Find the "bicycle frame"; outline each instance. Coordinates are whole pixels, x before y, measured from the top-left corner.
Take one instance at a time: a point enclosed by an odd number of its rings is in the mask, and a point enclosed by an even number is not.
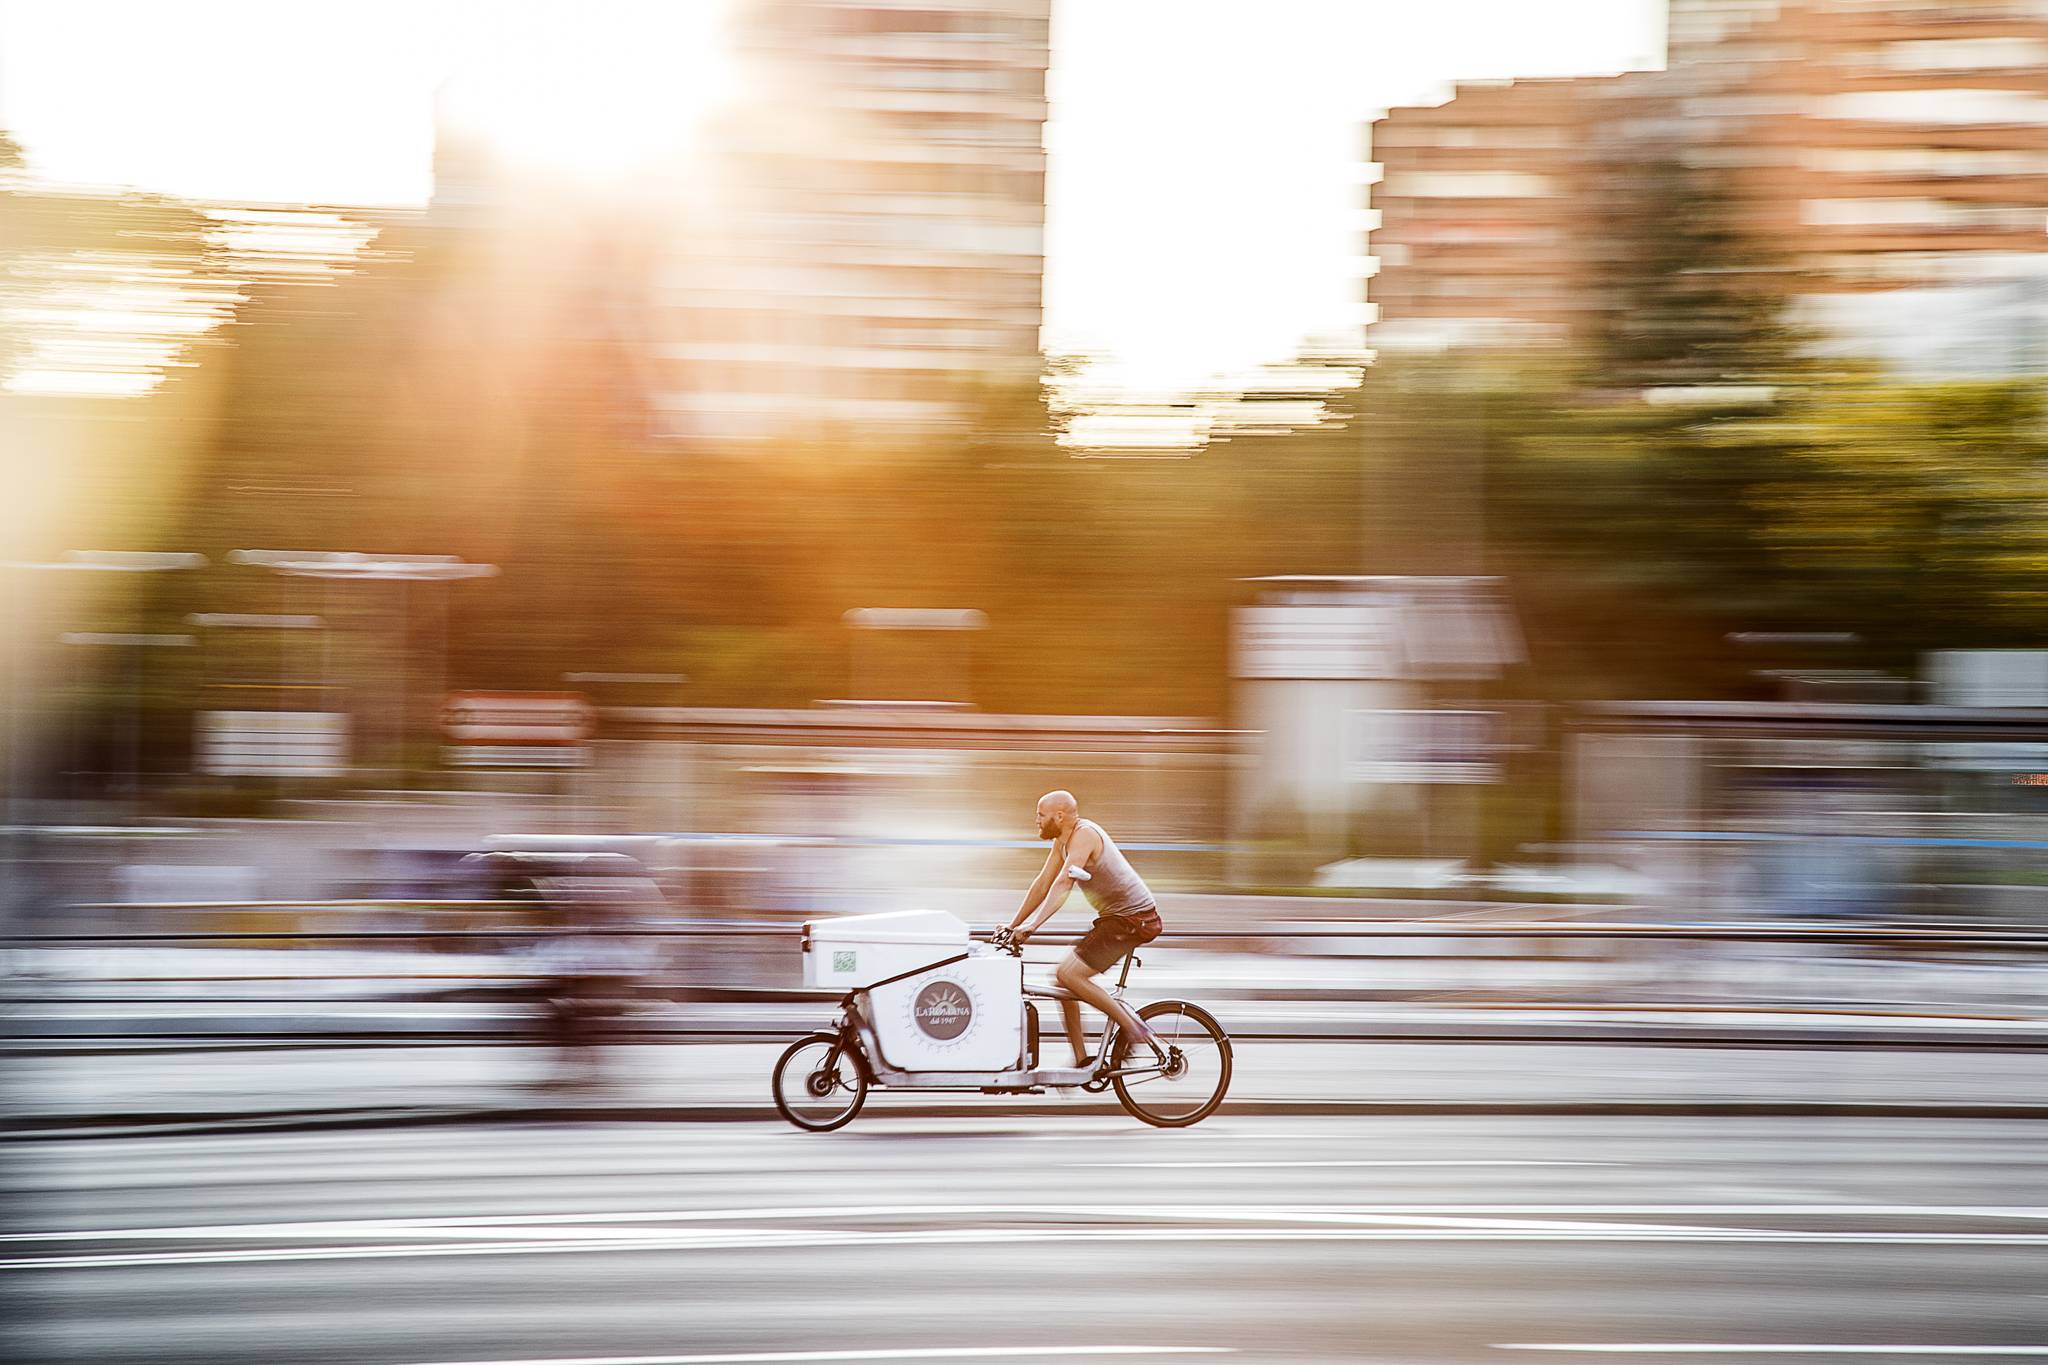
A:
[[[1058,1068],[1026,1065],[1021,1055],[1016,1069],[990,1072],[962,1072],[902,1069],[889,1063],[863,1004],[872,989],[960,961],[963,953],[848,992],[841,1000],[841,1013],[835,1028],[839,1038],[838,1050],[852,1059],[870,1085],[877,1088],[1008,1093],[1029,1093],[1050,1086],[1083,1086],[1092,1089],[1107,1088],[1112,1077],[1160,1073],[1157,1062],[1111,1070],[1105,1060],[1112,1055],[1120,1032],[1118,1018],[1109,1014],[1096,1066],[1085,1068]],[[1058,987],[1023,986],[1025,999],[1073,1000],[1077,998]],[[1131,966],[1139,964],[1135,954],[1127,954],[1111,996],[1122,1002]],[[829,1056],[825,1065],[830,1066],[838,1057]]]

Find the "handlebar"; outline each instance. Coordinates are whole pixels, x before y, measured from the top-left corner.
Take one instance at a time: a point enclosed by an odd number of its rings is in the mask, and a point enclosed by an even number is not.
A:
[[[1004,926],[994,931],[989,940],[992,946],[1013,956],[1022,957],[1022,945],[1011,926]]]

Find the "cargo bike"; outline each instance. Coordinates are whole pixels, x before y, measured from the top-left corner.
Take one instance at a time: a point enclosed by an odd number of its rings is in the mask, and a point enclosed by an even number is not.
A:
[[[1222,1026],[1202,1007],[1182,1000],[1154,1000],[1135,1011],[1156,1033],[1165,1057],[1123,1038],[1112,1016],[1092,1065],[1080,1068],[1042,1065],[1038,1054],[1042,1035],[1036,1001],[1074,998],[1058,987],[1024,984],[1020,949],[975,942],[966,924],[944,911],[903,911],[806,923],[802,939],[804,983],[812,987],[847,987],[835,1026],[792,1042],[775,1064],[772,1081],[775,1107],[789,1122],[809,1131],[837,1130],[859,1114],[871,1089],[1018,1095],[1074,1085],[1094,1094],[1112,1089],[1127,1112],[1154,1127],[1188,1127],[1213,1113],[1225,1098],[1232,1074],[1232,1045]],[[1136,955],[1126,955],[1112,994],[1121,1002]]]

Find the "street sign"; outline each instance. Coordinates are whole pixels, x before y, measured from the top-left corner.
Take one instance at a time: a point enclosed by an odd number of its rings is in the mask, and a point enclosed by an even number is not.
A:
[[[1314,604],[1248,607],[1236,612],[1235,670],[1238,677],[1252,679],[1337,680],[1391,679],[1400,676],[1393,610],[1385,606]]]
[[[1352,782],[1430,785],[1449,784],[1486,784],[1501,781],[1499,756],[1505,744],[1501,712],[1466,710],[1357,710],[1350,713],[1347,740],[1347,775]]]
[[[451,693],[443,712],[447,760],[451,765],[475,767],[574,767],[584,762],[584,745],[593,732],[593,711],[582,694],[551,692],[470,692]]]
[[[345,713],[290,711],[215,711],[200,712],[196,717],[196,764],[200,772],[216,776],[300,777],[311,778],[335,777],[346,774],[348,758],[348,717]]]

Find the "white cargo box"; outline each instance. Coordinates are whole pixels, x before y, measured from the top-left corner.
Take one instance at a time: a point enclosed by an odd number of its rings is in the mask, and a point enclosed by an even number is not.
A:
[[[805,986],[847,989],[868,985],[966,951],[970,942],[968,926],[952,914],[938,911],[901,911],[806,922],[803,935],[803,979]]]
[[[865,1000],[885,1064],[910,1071],[991,1072],[1015,1070],[1020,1064],[1023,1036],[1022,962],[1014,956],[979,947],[969,959],[872,990]]]
[[[971,942],[967,926],[953,915],[935,911],[904,911],[807,922],[803,937],[804,981],[809,987],[866,988],[907,972],[918,973],[870,990],[864,1006],[888,1066],[917,1071],[1006,1071],[1019,1066],[1023,1040],[1022,963],[1018,958]],[[924,972],[916,970],[965,953],[969,957]]]

